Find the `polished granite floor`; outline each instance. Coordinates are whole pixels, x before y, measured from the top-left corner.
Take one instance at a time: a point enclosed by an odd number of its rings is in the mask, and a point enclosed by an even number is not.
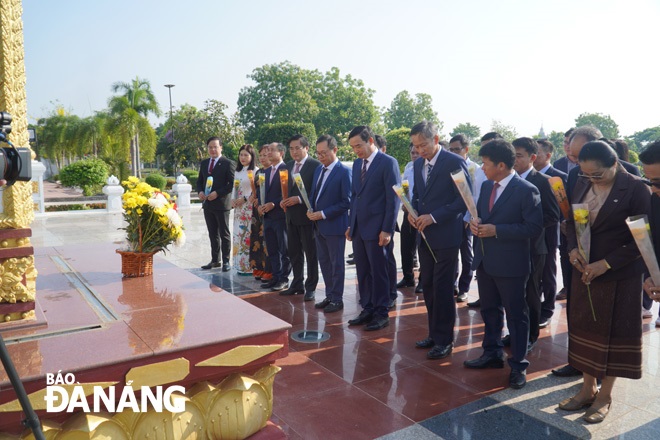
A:
[[[347,320],[359,313],[354,267],[348,266],[344,310],[335,314],[324,315],[299,296],[285,297],[260,291],[258,282],[249,277],[238,277],[235,272],[203,271],[198,267],[209,261],[209,247],[202,213],[195,208],[183,215],[188,239],[185,247],[172,249],[164,258],[207,280],[211,289],[222,289],[241,296],[244,300],[290,323],[295,330],[326,331],[331,337],[325,342],[303,343],[290,340],[290,355],[277,363],[282,369],[275,381],[275,402],[273,419],[291,439],[386,439],[575,438],[660,438],[660,332],[654,325],[659,306],[654,304],[654,320],[644,320],[644,374],[641,380],[620,380],[616,383],[614,404],[606,421],[599,425],[588,425],[579,419],[581,413],[564,413],[556,410],[557,403],[575,393],[580,383],[577,378],[559,379],[549,374],[550,370],[565,363],[567,342],[564,302],[560,302],[549,327],[541,331],[541,338],[529,358],[528,385],[520,391],[507,388],[508,370],[465,370],[463,360],[480,355],[483,326],[479,311],[458,304],[455,350],[451,356],[439,361],[427,361],[425,351],[414,348],[414,341],[426,337],[426,320],[423,299],[408,289],[401,289],[389,328],[373,332],[347,326]],[[91,244],[102,242],[121,242],[121,216],[104,213],[64,213],[39,216],[34,220],[32,242],[35,247],[65,244]],[[470,292],[471,301],[477,295],[475,281]],[[320,284],[316,298],[323,298],[323,288]]]

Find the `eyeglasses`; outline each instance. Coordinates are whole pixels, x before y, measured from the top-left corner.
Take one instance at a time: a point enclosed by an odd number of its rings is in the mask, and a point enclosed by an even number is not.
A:
[[[651,187],[660,188],[660,182],[655,182],[645,179],[641,180],[647,185]]]
[[[601,173],[592,175],[588,175],[583,173],[578,173],[577,175],[578,177],[582,177],[591,180],[598,180],[603,179],[605,173],[603,172]]]
[[[321,151],[317,150],[316,153],[317,157],[324,157],[328,155],[329,153],[329,151]]]
[[[462,151],[464,149],[462,148],[449,148],[449,151],[453,153],[458,153]]]

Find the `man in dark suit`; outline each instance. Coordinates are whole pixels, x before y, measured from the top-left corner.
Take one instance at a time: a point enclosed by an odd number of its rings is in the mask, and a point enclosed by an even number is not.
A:
[[[307,194],[311,194],[313,176],[315,171],[320,165],[319,161],[309,156],[309,142],[304,136],[297,134],[288,141],[289,151],[293,159],[286,166],[289,172],[289,197],[281,201],[281,207],[286,210],[286,217],[288,241],[288,252],[293,270],[293,279],[290,286],[287,290],[280,292],[280,295],[292,295],[304,293],[304,301],[313,301],[315,297],[315,292],[318,282],[318,261],[312,221],[307,218],[308,209],[303,200],[299,189],[294,180],[294,174],[300,174]],[[307,265],[307,278],[304,282],[304,263],[306,259]]]
[[[388,307],[390,290],[387,252],[386,248],[391,240],[400,203],[391,186],[400,183],[399,167],[396,159],[377,151],[372,130],[367,126],[357,126],[349,134],[349,143],[358,158],[353,164],[351,202],[349,227],[346,231],[347,240],[352,241],[357,274],[361,305],[363,309],[359,316],[349,321],[349,325],[359,325],[366,324],[366,330],[378,330],[389,325]]]
[[[222,150],[222,140],[218,137],[212,137],[207,140],[207,147],[210,158],[201,161],[196,187],[199,199],[203,202],[204,216],[211,245],[211,262],[201,267],[205,270],[222,266],[223,273],[230,270],[229,261],[231,250],[231,238],[229,228],[229,213],[231,209],[231,193],[233,188],[235,169],[235,162],[221,156]],[[212,177],[212,185],[208,190],[206,186],[209,177]]]
[[[541,306],[541,317],[539,325],[540,328],[546,328],[553,315],[555,307],[555,300],[557,292],[557,251],[559,244],[559,224],[554,228],[545,228],[545,241],[548,253],[547,254],[541,280],[541,291],[543,298]],[[559,177],[566,187],[567,178],[567,174],[554,168],[550,163],[550,159],[553,153],[554,145],[547,140],[538,140],[539,152],[534,163],[534,168],[540,173],[545,174],[551,177]],[[563,218],[560,210],[560,219]]]
[[[335,139],[328,135],[323,135],[317,140],[316,151],[322,166],[317,168],[312,179],[312,189],[310,193],[310,201],[313,211],[307,213],[307,217],[316,223],[315,234],[317,246],[318,257],[325,284],[326,296],[324,300],[314,306],[322,310],[326,313],[331,313],[343,309],[343,298],[345,271],[344,256],[346,239],[344,235],[348,226],[351,186],[351,171],[337,160],[337,144]]]
[[[260,286],[264,288],[269,288],[273,291],[280,291],[286,289],[288,285],[288,277],[291,271],[291,266],[287,251],[288,245],[286,230],[286,219],[285,214],[280,204],[282,197],[281,185],[279,172],[286,169],[283,158],[287,149],[282,143],[272,143],[269,147],[269,156],[272,164],[265,172],[265,203],[259,207],[259,211],[264,217],[264,237],[272,272],[272,279]]]
[[[511,387],[518,389],[526,385],[526,369],[529,363],[525,358],[528,346],[529,330],[528,308],[525,299],[526,282],[531,271],[530,256],[530,241],[543,231],[543,215],[538,188],[519,177],[512,169],[515,159],[515,150],[511,144],[498,138],[481,147],[479,154],[483,161],[482,167],[488,179],[482,186],[477,207],[479,218],[471,220],[470,226],[474,235],[482,239],[483,246],[475,246],[473,265],[477,273],[481,312],[485,327],[484,338],[482,345],[484,351],[481,357],[463,362],[467,368],[500,368],[504,366],[501,336],[505,309],[510,335],[512,356],[507,360],[511,369],[509,381]]]
[[[440,359],[446,357],[453,351],[454,327],[456,316],[456,307],[453,294],[454,276],[459,251],[463,237],[464,217],[466,206],[451,177],[452,171],[462,171],[470,187],[471,181],[466,162],[463,158],[440,147],[437,127],[432,123],[424,121],[413,126],[410,134],[413,145],[421,157],[414,162],[414,179],[416,183],[413,189],[412,205],[419,215],[416,219],[409,213],[408,218],[411,225],[426,235],[428,246],[424,244],[419,247],[421,285],[427,310],[429,332],[427,338],[416,342],[418,348],[432,348],[427,354],[428,359]]]
[[[660,139],[648,145],[645,149],[639,156],[647,182],[651,187],[652,192],[651,199],[651,210],[649,214],[649,223],[652,231],[660,231]],[[660,286],[656,286],[648,274],[645,277],[644,288],[646,295],[644,299],[644,304],[645,308],[650,309],[650,304],[646,301],[651,300],[660,302]],[[653,233],[652,237],[656,258],[660,255],[660,233]],[[660,315],[655,322],[655,327],[660,327]]]
[[[559,222],[559,207],[548,180],[548,176],[535,171],[533,165],[539,150],[537,142],[533,139],[526,137],[515,139],[512,143],[516,153],[514,169],[520,177],[533,184],[538,190],[540,194],[543,216],[543,231],[530,241],[532,271],[526,286],[526,299],[529,310],[529,321],[530,325],[529,336],[529,349],[531,349],[538,339],[540,326],[541,312],[541,297],[540,286],[548,250],[545,238],[547,229],[556,233]]]

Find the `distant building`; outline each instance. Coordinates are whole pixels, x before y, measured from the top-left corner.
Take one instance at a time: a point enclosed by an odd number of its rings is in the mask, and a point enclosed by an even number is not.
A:
[[[539,139],[547,139],[547,136],[544,131],[543,126],[541,126],[538,136]]]

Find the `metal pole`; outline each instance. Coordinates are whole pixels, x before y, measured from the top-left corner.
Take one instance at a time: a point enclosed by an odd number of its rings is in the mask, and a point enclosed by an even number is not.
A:
[[[45,440],[38,417],[34,411],[28,398],[22,383],[8,353],[7,348],[1,335],[0,336],[0,359],[14,389],[21,406],[27,418],[23,422],[24,425],[31,429],[36,440]]]

